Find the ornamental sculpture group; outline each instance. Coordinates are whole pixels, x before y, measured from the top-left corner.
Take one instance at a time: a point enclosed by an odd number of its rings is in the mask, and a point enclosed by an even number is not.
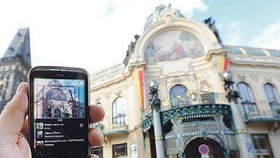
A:
[[[154,86],[150,86],[150,91],[149,96],[150,94],[150,100],[149,98],[150,105],[152,109],[157,111],[157,113],[160,109],[161,103],[161,101],[158,96],[158,91],[159,91],[157,86],[156,85]]]

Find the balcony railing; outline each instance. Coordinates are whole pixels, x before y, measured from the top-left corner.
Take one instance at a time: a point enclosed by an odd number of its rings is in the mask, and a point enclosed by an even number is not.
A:
[[[162,112],[163,111],[173,107],[184,106],[193,105],[210,104],[229,104],[228,100],[227,100],[225,95],[221,93],[216,93],[212,92],[210,93],[201,93],[201,94],[196,96],[196,98],[187,97],[187,96],[176,98],[177,97],[170,98],[168,105],[164,106],[161,107]],[[171,104],[175,102],[174,100],[177,100],[178,104],[173,105]]]
[[[119,134],[123,134],[128,133],[128,125],[126,124],[115,124],[108,126],[104,126],[103,131],[104,136],[113,135]]]
[[[271,110],[261,110],[261,111],[257,109],[257,105],[254,103],[248,102],[242,102],[242,106],[244,113],[244,118],[246,122],[265,122],[276,121],[280,121],[280,106],[277,102],[277,104],[270,104]]]
[[[177,107],[181,107],[193,105],[213,104],[229,104],[229,103],[225,95],[226,94],[218,93],[211,92],[209,93],[199,93],[201,94],[194,96],[192,99],[191,96],[187,97],[187,96],[174,97],[162,102],[161,111],[165,111],[169,109]],[[152,115],[150,106],[148,106],[143,112],[142,117],[143,115],[143,119]],[[177,106],[172,105],[172,103],[178,103]]]
[[[248,122],[267,122],[276,121],[280,121],[280,113],[279,113],[275,111],[269,110],[265,110],[267,111],[258,111],[249,113],[245,113],[245,121]]]

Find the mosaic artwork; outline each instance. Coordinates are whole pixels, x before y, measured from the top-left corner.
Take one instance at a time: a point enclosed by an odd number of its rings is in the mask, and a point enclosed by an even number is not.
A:
[[[34,114],[35,118],[81,118],[85,117],[85,101],[84,97],[85,93],[84,81],[82,80],[58,79],[60,80],[52,79],[44,79],[36,78],[34,81],[35,86],[34,93],[35,91],[34,104],[35,104],[34,109]]]
[[[167,61],[185,58],[189,58],[194,59],[200,57],[204,55],[204,50],[203,46],[201,42],[197,37],[192,34],[188,32],[182,31],[169,31],[161,34],[157,36],[149,42],[145,50],[145,57],[148,64],[156,64],[159,62]]]

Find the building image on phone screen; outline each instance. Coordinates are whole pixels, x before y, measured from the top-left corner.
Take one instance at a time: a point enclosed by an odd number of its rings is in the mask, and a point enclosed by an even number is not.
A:
[[[84,93],[85,93],[84,82],[83,80],[58,79],[48,79],[36,78],[34,81],[35,86],[34,91],[35,96],[34,99],[34,114],[35,118],[84,118],[85,114]]]

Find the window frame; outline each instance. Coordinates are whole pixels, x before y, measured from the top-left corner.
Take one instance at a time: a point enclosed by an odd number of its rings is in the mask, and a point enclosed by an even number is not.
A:
[[[269,135],[266,133],[252,133],[251,135],[253,144],[255,149],[255,154],[256,152],[257,158],[258,158],[262,156],[269,156],[269,158],[274,158],[273,151],[271,147],[271,144],[269,139]],[[266,148],[261,148],[261,145],[265,145],[260,143],[266,143],[267,148],[265,149]],[[261,137],[265,137],[263,138],[265,139],[261,138],[262,140],[254,138],[254,137],[258,137],[256,136]],[[260,146],[260,148],[257,148],[257,146]],[[257,142],[258,144],[254,143]],[[268,153],[269,155],[265,154]]]
[[[280,116],[280,98],[277,88],[272,84],[268,82],[263,85],[263,90],[265,94],[266,98],[268,102],[268,104],[269,104],[273,114],[278,116],[279,114]],[[268,96],[272,94],[274,96]]]
[[[103,146],[101,146],[97,147],[91,148],[91,154],[93,154],[97,155],[101,158],[103,158],[104,150],[103,151]],[[95,150],[96,152],[97,153],[94,152]],[[99,153],[100,152],[102,153]]]
[[[237,88],[240,96],[241,98],[241,105],[242,103],[243,109],[245,114],[254,115],[258,114],[259,112],[257,107],[255,98],[254,93],[252,89],[248,83],[244,82],[238,82],[237,84]],[[241,90],[242,88],[247,88],[245,89]],[[242,95],[245,93],[246,93],[245,96]],[[246,99],[245,101],[242,99]],[[242,85],[243,87],[240,86]],[[246,97],[244,98],[241,97]]]
[[[128,156],[128,144],[126,143],[122,143],[118,144],[113,144],[112,147],[112,154],[113,158],[123,157],[124,156]],[[115,151],[117,147],[117,149],[121,149],[122,147],[126,148],[124,150],[124,154],[122,155],[123,154],[117,155],[116,156],[116,151]]]
[[[176,84],[172,86],[169,90],[169,95],[170,103],[171,107],[175,107],[182,106],[183,103],[183,107],[185,104],[186,106],[188,102],[188,98],[187,94],[188,90],[187,87],[182,84]],[[180,99],[182,97],[186,97],[184,98],[186,99],[180,102],[179,98],[174,98],[176,97],[174,91],[176,87],[182,87],[185,91],[185,96],[182,95],[184,94],[180,95]],[[175,104],[173,103],[176,102]],[[178,94],[177,96],[179,96]]]
[[[112,106],[112,124],[115,125],[127,125],[127,109],[126,105],[125,98],[121,97],[118,97],[113,101]],[[119,99],[122,99],[122,106],[121,104],[117,104]],[[118,113],[119,109],[121,112],[122,113]],[[115,109],[116,108],[118,109]]]

